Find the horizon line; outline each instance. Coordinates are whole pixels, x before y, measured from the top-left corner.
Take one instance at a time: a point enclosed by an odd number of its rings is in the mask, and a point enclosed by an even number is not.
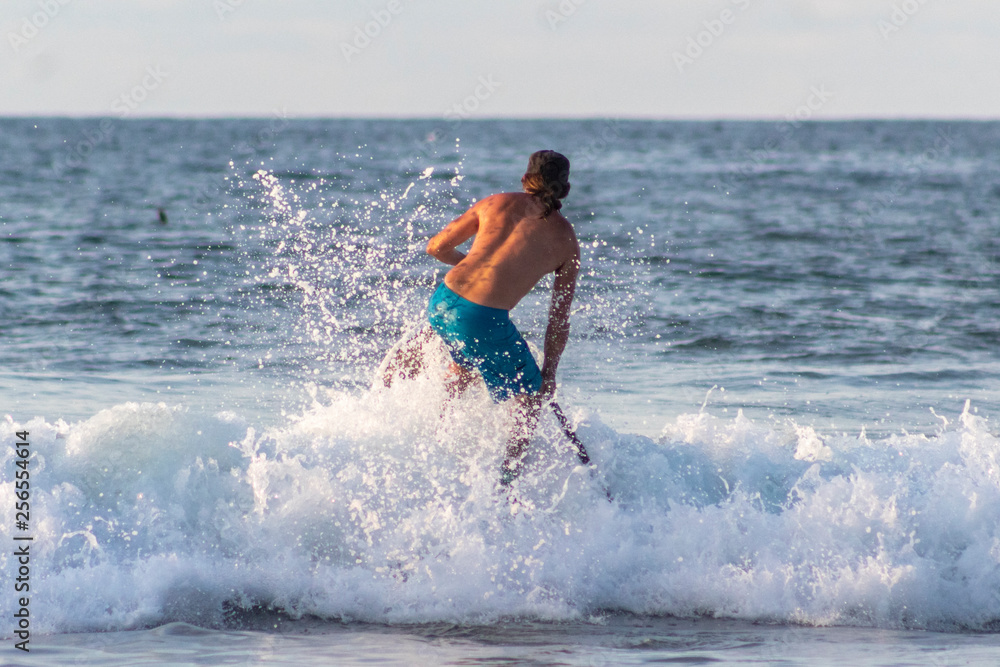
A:
[[[265,120],[279,118],[284,120],[391,121],[442,122],[457,126],[468,123],[507,121],[574,121],[662,122],[781,122],[810,123],[898,121],[911,122],[1000,122],[1000,116],[962,115],[846,115],[800,119],[786,116],[760,115],[732,116],[688,115],[663,116],[649,115],[521,115],[485,116],[455,119],[433,115],[345,114],[290,114],[274,111],[269,114],[137,114],[124,117],[111,114],[23,113],[0,113],[0,120],[25,120],[48,119],[73,120],[99,120],[108,119],[124,121],[159,120]]]

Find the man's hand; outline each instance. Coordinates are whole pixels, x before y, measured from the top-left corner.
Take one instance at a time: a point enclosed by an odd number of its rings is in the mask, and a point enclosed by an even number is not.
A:
[[[544,403],[550,401],[553,397],[557,387],[555,373],[547,374],[543,372],[543,377],[542,386],[537,395],[539,401]]]

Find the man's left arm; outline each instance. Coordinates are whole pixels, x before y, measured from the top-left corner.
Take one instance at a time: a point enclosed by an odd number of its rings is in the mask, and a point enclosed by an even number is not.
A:
[[[540,394],[544,400],[553,397],[556,387],[556,371],[559,361],[568,341],[570,312],[580,266],[580,256],[578,248],[573,257],[565,263],[556,271],[544,344],[544,362],[541,370],[543,383]]]

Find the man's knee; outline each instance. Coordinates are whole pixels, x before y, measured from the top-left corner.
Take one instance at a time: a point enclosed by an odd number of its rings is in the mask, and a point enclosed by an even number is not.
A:
[[[453,396],[458,396],[464,393],[472,383],[476,381],[477,377],[474,372],[456,363],[452,362],[449,369],[451,376],[448,381],[449,389]]]
[[[517,403],[517,409],[529,417],[537,417],[539,411],[541,406],[541,397],[537,394],[521,393],[516,396],[515,400]]]

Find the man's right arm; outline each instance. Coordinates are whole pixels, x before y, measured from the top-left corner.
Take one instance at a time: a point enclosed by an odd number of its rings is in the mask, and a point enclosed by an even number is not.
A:
[[[556,271],[544,344],[544,358],[542,372],[543,383],[540,393],[543,399],[552,398],[556,388],[556,371],[559,361],[568,341],[570,311],[575,292],[575,288],[580,266],[580,256],[577,248],[575,255]]]
[[[444,229],[429,240],[426,250],[428,254],[447,264],[456,265],[467,256],[456,248],[477,233],[479,228],[479,218],[477,206],[473,206],[461,216],[449,223]]]

